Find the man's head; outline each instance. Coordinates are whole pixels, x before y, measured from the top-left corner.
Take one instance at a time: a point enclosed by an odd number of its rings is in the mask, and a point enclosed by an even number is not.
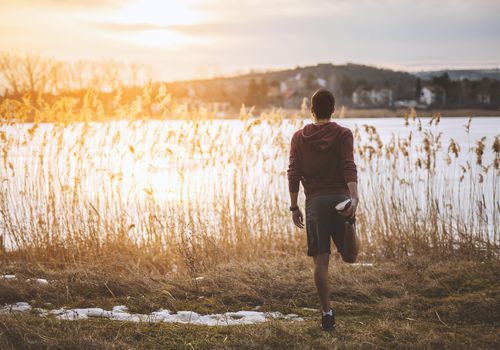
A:
[[[335,109],[335,99],[333,95],[329,90],[324,89],[320,89],[315,92],[311,98],[311,111],[314,115],[316,119],[330,119]]]

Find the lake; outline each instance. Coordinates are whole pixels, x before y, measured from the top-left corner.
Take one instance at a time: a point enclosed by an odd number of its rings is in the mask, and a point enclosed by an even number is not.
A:
[[[2,231],[9,232],[14,224],[30,231],[37,229],[32,224],[42,217],[45,224],[64,225],[57,220],[58,214],[67,217],[67,226],[78,217],[90,217],[91,211],[105,217],[109,225],[120,222],[131,227],[135,237],[141,237],[145,228],[144,216],[151,212],[160,213],[170,222],[174,216],[179,223],[194,220],[199,224],[205,222],[205,230],[216,235],[224,215],[237,218],[243,209],[247,212],[246,225],[251,232],[279,231],[290,235],[293,229],[289,222],[286,172],[290,139],[293,132],[309,121],[282,119],[256,120],[171,121],[121,121],[97,123],[74,123],[64,127],[51,124],[19,124],[0,127],[7,139],[3,146],[2,179],[3,209],[11,223],[3,223]],[[392,206],[395,198],[415,217],[411,220],[424,220],[436,204],[451,228],[463,225],[465,230],[472,227],[492,237],[498,230],[498,204],[499,192],[498,169],[494,169],[495,154],[492,149],[493,142],[500,133],[500,117],[474,117],[468,129],[469,118],[445,118],[429,126],[430,119],[410,120],[407,127],[403,118],[384,118],[342,119],[337,122],[356,131],[355,143],[363,210],[362,225],[369,227],[377,222],[377,210]],[[477,164],[477,141],[483,144],[481,164]],[[452,156],[449,146],[452,138],[461,150]],[[193,228],[184,228],[173,223],[172,230],[195,232]],[[196,211],[196,219],[189,219],[191,211]],[[367,129],[366,125],[374,126],[376,133]],[[257,224],[250,222],[257,217],[261,220]]]

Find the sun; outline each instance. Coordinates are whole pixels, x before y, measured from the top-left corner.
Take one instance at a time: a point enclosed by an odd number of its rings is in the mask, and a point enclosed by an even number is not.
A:
[[[116,20],[121,23],[130,24],[147,24],[159,26],[184,25],[192,24],[199,20],[198,14],[189,7],[186,3],[187,2],[167,0],[160,1],[148,0],[140,0],[131,3],[120,10],[116,15]]]
[[[123,7],[114,17],[114,22],[121,24],[138,26],[143,28],[132,33],[127,33],[126,37],[122,38],[129,42],[142,46],[149,47],[153,47],[176,46],[190,43],[194,39],[175,30],[174,26],[195,24],[200,20],[200,16],[187,5],[186,2],[168,0],[164,1],[140,0],[131,3]]]

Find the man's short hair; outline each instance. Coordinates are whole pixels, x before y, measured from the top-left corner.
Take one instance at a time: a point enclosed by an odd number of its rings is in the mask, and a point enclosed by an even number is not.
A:
[[[319,89],[312,95],[311,100],[312,110],[317,118],[322,119],[329,119],[334,111],[335,107],[335,99],[333,95],[329,90],[323,89]]]

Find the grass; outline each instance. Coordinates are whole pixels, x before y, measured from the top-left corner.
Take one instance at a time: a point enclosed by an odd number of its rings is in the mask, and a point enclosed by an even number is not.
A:
[[[203,281],[195,282],[183,272],[162,274],[129,264],[124,270],[124,264],[85,266],[69,266],[53,268],[34,264],[21,264],[13,259],[2,272],[16,273],[17,281],[0,281],[0,303],[27,301],[38,306],[56,308],[61,306],[72,307],[102,307],[108,309],[115,305],[125,304],[134,312],[148,313],[161,307],[175,311],[191,310],[203,313],[234,311],[261,306],[261,310],[300,314],[306,320],[302,323],[275,321],[259,325],[209,328],[201,326],[168,324],[134,324],[94,319],[74,322],[63,321],[26,314],[0,315],[0,348],[5,349],[40,348],[95,349],[172,348],[187,349],[233,348],[256,349],[293,348],[409,348],[495,348],[499,345],[500,309],[499,297],[500,262],[453,260],[439,262],[426,259],[409,258],[398,262],[375,261],[375,267],[357,267],[342,263],[338,257],[332,261],[331,282],[331,299],[338,316],[338,331],[334,334],[323,333],[318,329],[319,316],[317,312],[304,310],[303,307],[318,308],[318,302],[312,279],[312,261],[303,255],[280,254],[252,261],[232,261],[203,271]],[[50,286],[45,287],[24,282],[25,277],[45,277],[52,281]]]

